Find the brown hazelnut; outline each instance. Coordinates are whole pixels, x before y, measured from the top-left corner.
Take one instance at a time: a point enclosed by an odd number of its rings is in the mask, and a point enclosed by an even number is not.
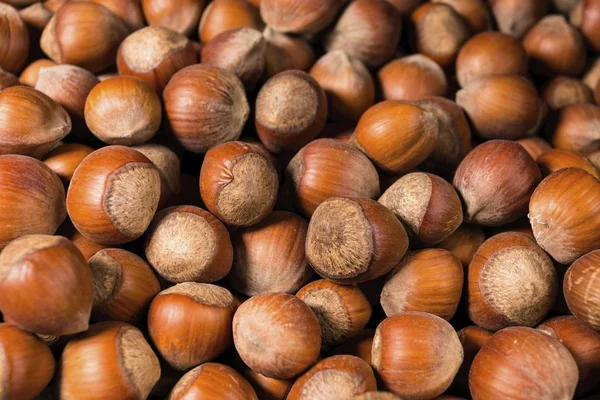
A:
[[[72,178],[75,170],[83,160],[86,157],[94,151],[91,147],[76,143],[67,143],[65,144],[60,144],[44,156],[42,160],[63,182],[67,186]]]
[[[12,241],[0,254],[1,277],[0,286],[0,306],[5,319],[28,331],[51,335],[67,335],[87,330],[94,296],[92,274],[85,260],[77,248],[67,239],[61,236],[39,235],[26,235]]]
[[[261,0],[260,9],[261,16],[265,23],[279,32],[301,34],[310,34],[318,32],[329,26],[347,0],[332,0],[324,2],[320,0]]]
[[[260,400],[285,400],[290,388],[294,382],[293,380],[282,380],[270,378],[256,372],[244,365],[241,366],[241,373],[248,381],[251,384]]]
[[[458,14],[464,18],[471,32],[476,33],[492,29],[492,18],[485,0],[433,0],[433,2],[446,4],[452,7]]]
[[[6,71],[13,73],[18,73],[24,66],[29,53],[29,32],[18,11],[4,2],[0,4],[0,29],[3,33],[3,39],[0,45],[0,67]]]
[[[595,177],[595,178],[600,180],[600,174],[594,165],[589,160],[579,153],[568,150],[560,149],[552,149],[545,152],[537,158],[536,162],[540,168],[543,176],[546,176],[561,169],[570,168],[579,168],[584,170]]]
[[[198,35],[202,43],[206,43],[219,34],[228,30],[247,27],[262,31],[263,24],[261,20],[257,9],[249,4],[247,0],[214,0],[207,5],[202,15],[198,30]]]
[[[47,8],[44,3],[40,2],[36,2],[27,7],[26,7],[18,11],[23,22],[32,28],[37,32],[41,32],[45,27],[52,17],[54,12]]]
[[[22,71],[19,77],[19,80],[21,84],[33,87],[36,85],[41,69],[58,65],[51,60],[42,58],[32,62]]]
[[[380,69],[377,76],[381,87],[383,99],[388,100],[399,100],[416,101],[428,96],[446,96],[448,89],[447,79],[444,72],[436,62],[421,54],[415,54],[394,60],[388,63]]]
[[[293,295],[281,293],[269,293],[255,296],[241,304],[234,316],[233,323],[233,336],[235,346],[244,363],[257,372],[269,377],[277,379],[289,379],[299,374],[316,362],[321,348],[321,331],[318,320],[308,305]]]
[[[374,200],[356,197],[350,198],[333,197],[321,203],[312,216],[309,225],[306,242],[306,255],[309,262],[318,274],[339,284],[348,284],[359,283],[374,279],[387,273],[398,264],[406,252],[408,245],[408,238],[403,226],[390,210]]]
[[[456,74],[459,84],[463,87],[474,81],[492,76],[505,75],[517,75],[526,76],[528,72],[528,56],[521,42],[516,38],[504,33],[491,31],[477,34],[468,40],[461,48],[456,61]]]
[[[487,0],[496,21],[497,26],[501,32],[508,34],[517,38],[521,38],[533,25],[545,15],[548,2],[548,0]]]
[[[481,244],[486,240],[482,229],[476,225],[464,224],[455,230],[450,236],[436,246],[449,251],[459,259],[465,267],[469,265],[475,253]]]
[[[557,76],[547,83],[542,93],[542,97],[549,106],[551,110],[557,110],[567,105],[576,104],[593,103],[594,99],[593,93],[585,83],[579,79],[565,76]]]
[[[115,398],[146,399],[161,375],[159,360],[142,334],[138,329],[128,324],[120,322],[103,322],[94,325],[86,332],[70,340],[62,354],[58,378],[58,385],[61,399],[70,400],[89,398]]]
[[[180,180],[181,176],[180,171],[180,161],[178,156],[172,150],[165,146],[150,143],[131,147],[144,155],[156,165],[161,177],[161,199],[159,205],[161,207],[171,202],[179,195],[181,187]]]
[[[600,57],[595,57],[589,61],[588,65],[582,78],[583,82],[591,89],[594,90],[597,84],[600,79]]]
[[[596,150],[600,148],[600,107],[592,104],[573,104],[562,108],[555,113],[553,123],[547,125],[549,136],[554,147],[569,150],[583,152],[588,152]]]
[[[335,50],[326,54],[317,61],[310,70],[310,74],[325,91],[328,99],[329,119],[340,121],[358,121],[364,111],[373,105],[375,101],[375,84],[370,72],[362,62],[340,50]]]
[[[145,26],[144,18],[142,14],[142,10],[140,6],[140,0],[86,0],[102,5],[112,12],[122,20],[132,32],[133,31],[140,29]]]
[[[353,396],[377,389],[377,385],[373,371],[368,363],[357,357],[349,355],[336,355],[323,359],[296,380],[289,393],[286,400],[297,400],[309,398],[315,400],[326,400],[336,398],[340,398],[349,399]]]
[[[4,89],[9,87],[18,85],[20,83],[18,78],[14,75],[9,72],[5,71],[0,68],[0,92]]]
[[[190,398],[214,398],[225,395],[227,400],[258,400],[257,395],[248,381],[233,369],[225,365],[209,362],[201,365],[187,372],[177,383],[169,395],[167,400],[182,400]]]
[[[308,71],[315,61],[315,53],[311,46],[304,38],[300,37],[292,36],[277,32],[270,27],[266,27],[263,32],[263,36],[266,42],[266,63],[265,67],[266,75],[269,78],[287,70],[297,70]]]
[[[73,233],[69,238],[73,243],[80,251],[85,258],[86,262],[94,255],[99,251],[109,247],[108,245],[99,244],[88,239],[76,230],[75,229]]]
[[[463,347],[464,355],[464,359],[451,387],[451,391],[460,393],[469,394],[469,383],[468,385],[469,374],[474,358],[481,349],[493,335],[493,333],[477,326],[467,326],[457,332],[459,338]],[[437,399],[447,399],[443,396]]]
[[[473,399],[489,399],[508,398],[518,400],[523,400],[535,398],[542,399],[572,399],[578,380],[578,373],[577,364],[565,346],[555,339],[535,329],[524,327],[511,327],[502,330],[489,339],[474,359],[469,376],[469,386]]]
[[[268,80],[261,88],[256,99],[255,124],[261,142],[271,151],[277,153],[284,151],[296,151],[314,139],[324,127],[326,121],[328,109],[327,100],[325,93],[319,84],[309,75],[302,71],[293,70],[280,73]]]
[[[393,57],[401,35],[401,18],[396,8],[386,0],[352,0],[342,13],[338,20],[324,38],[324,45],[327,51],[342,50],[351,56],[358,59],[369,67],[376,67],[382,65]]]
[[[111,245],[127,243],[140,237],[148,227],[157,209],[161,191],[160,175],[155,165],[146,157],[137,151],[123,146],[108,146],[93,152],[82,161],[72,177],[67,196],[67,211],[75,227],[87,238],[98,243]]]
[[[597,331],[600,331],[600,266],[599,262],[600,258],[600,251],[595,250],[579,258],[570,266],[565,275],[563,288],[565,299],[570,311],[578,318],[583,321]]]
[[[180,70],[174,75],[165,88],[163,97],[167,122],[173,134],[178,141],[186,150],[196,153],[204,153],[216,145],[239,138],[250,111],[242,83],[232,72],[209,66],[199,64],[189,66]]]
[[[527,137],[516,140],[515,142],[521,145],[534,160],[535,160],[541,155],[545,152],[552,149],[552,147],[545,139],[538,137]]]
[[[418,400],[430,399],[441,394],[449,387],[457,372],[463,360],[463,348],[456,332],[450,324],[441,318],[427,313],[419,312],[406,312],[386,318],[377,328],[374,339],[372,351],[372,365],[388,390],[402,397]]]
[[[520,76],[493,76],[470,82],[461,90],[456,93],[456,103],[463,108],[469,117],[477,133],[484,139],[517,139],[527,135],[531,135],[536,133],[548,112],[547,107],[539,96],[536,87],[527,79]]]
[[[577,2],[577,5],[572,8],[570,15],[570,22],[579,29],[588,43],[589,43],[593,50],[598,51],[600,50],[600,30],[598,26],[600,22],[600,3],[596,0],[582,0]]]
[[[587,57],[587,51],[581,33],[574,27],[561,15],[549,15],[540,20],[528,31],[523,40],[523,45],[529,57],[532,69],[538,73],[547,76],[554,76],[558,74],[569,75],[579,75],[584,68]]]
[[[215,358],[230,346],[232,341],[232,321],[237,305],[235,299],[228,290],[218,286],[209,284],[188,282],[176,285],[159,293],[152,302],[148,314],[148,330],[154,344],[161,355],[171,367],[183,371]]]
[[[536,242],[557,261],[564,264],[570,263],[581,256],[600,247],[600,182],[584,170],[577,168],[566,168],[553,173],[544,179],[539,185],[531,197],[528,215]]]
[[[207,3],[207,0],[172,0],[168,1],[160,0],[142,0],[141,3],[143,13],[149,25],[157,25],[162,26],[184,35],[189,36],[197,27],[203,11]]]

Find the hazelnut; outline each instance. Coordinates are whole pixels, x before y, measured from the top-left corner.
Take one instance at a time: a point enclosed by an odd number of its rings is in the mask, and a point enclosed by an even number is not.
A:
[[[533,25],[545,15],[548,2],[547,0],[487,0],[500,32],[508,34],[517,38],[521,38]]]
[[[75,227],[87,238],[98,243],[111,245],[127,243],[140,237],[149,225],[157,209],[161,191],[160,175],[157,168],[147,157],[132,149],[122,146],[108,146],[93,152],[82,161],[72,177],[67,196],[67,211]]]
[[[517,139],[527,135],[531,135],[536,133],[548,112],[547,107],[539,96],[536,87],[527,79],[520,76],[490,76],[469,83],[461,90],[456,93],[456,103],[463,108],[469,117],[477,133],[484,139]],[[507,93],[511,95],[507,101]]]
[[[378,73],[378,78],[384,100],[399,100],[416,101],[428,96],[445,96],[448,90],[447,80],[444,72],[436,62],[421,54],[415,54],[391,61],[381,68]]]
[[[600,3],[595,0],[581,0],[572,8],[570,15],[570,22],[580,30],[586,40],[594,51],[600,51],[600,29],[597,27],[600,22]]]
[[[0,388],[6,399],[32,399],[37,397],[50,382],[55,370],[55,360],[48,346],[36,336],[3,322],[0,326],[0,345],[2,349],[2,356],[1,367],[2,372]]]
[[[539,137],[526,137],[516,140],[515,142],[521,145],[534,160],[535,160],[541,155],[545,152],[552,149],[552,147],[546,140]]]
[[[261,88],[256,99],[255,124],[260,140],[270,151],[278,153],[284,151],[296,151],[316,138],[325,125],[328,109],[326,94],[316,80],[306,73],[302,71],[293,70],[280,73],[268,80]]]
[[[595,177],[595,178],[600,180],[600,174],[594,165],[589,160],[579,153],[568,150],[560,149],[552,149],[545,152],[537,158],[536,162],[540,168],[543,176],[545,176],[562,169],[573,167],[582,169]]]
[[[600,247],[600,182],[584,170],[577,168],[565,168],[551,174],[541,182],[531,197],[529,208],[529,217],[534,236],[538,244],[545,250],[557,261],[564,264],[569,264],[579,257]]]
[[[370,72],[362,62],[340,50],[335,50],[326,54],[317,61],[310,70],[310,74],[325,91],[328,101],[329,117],[334,120],[341,121],[358,121],[360,117],[375,101],[375,84]]]
[[[459,51],[464,42],[468,39],[470,35],[469,28],[465,19],[450,6],[442,3],[427,2],[417,8],[411,15],[411,21],[413,25],[414,33],[414,46],[417,52],[429,57],[443,68],[447,68],[453,65]]]
[[[256,372],[242,363],[240,358],[239,364],[241,364],[238,371],[241,369],[240,373],[247,379],[254,389],[259,399],[264,400],[285,400],[290,388],[294,382],[293,380],[282,380],[270,378]]]
[[[231,268],[233,251],[228,231],[219,220],[208,212],[197,207],[191,206],[177,206],[164,209],[157,214],[147,232],[145,240],[145,256],[154,269],[165,279],[172,282],[186,282],[190,281],[205,282],[215,282],[225,277]]]
[[[388,390],[402,397],[418,400],[430,399],[441,394],[449,387],[457,372],[463,360],[463,348],[456,332],[448,322],[436,316],[421,312],[406,312],[386,318],[377,328],[374,339],[372,351],[372,365]]]
[[[542,97],[549,106],[551,110],[557,110],[565,106],[573,104],[578,104],[593,103],[594,99],[593,93],[585,83],[578,79],[565,76],[557,76],[550,81],[545,87],[542,93]]]
[[[313,273],[306,260],[304,248],[308,224],[302,217],[285,211],[274,211],[258,224],[248,228],[241,229],[235,234],[233,239],[234,261],[228,279],[234,291],[250,296],[270,292],[286,292],[292,294],[311,280]]]
[[[582,78],[583,82],[591,89],[594,90],[597,84],[600,79],[600,57],[594,57],[589,63]]]
[[[103,322],[94,325],[86,332],[70,340],[62,353],[58,378],[58,383],[61,399],[70,400],[88,398],[116,398],[143,399],[147,398],[155,384],[160,379],[161,371],[159,361],[141,332],[136,328],[128,324],[120,322]]]
[[[596,150],[600,148],[599,140],[600,138],[600,107],[592,104],[574,104],[563,107],[554,114],[554,119],[553,123],[547,125],[549,136],[554,147],[569,150],[583,152],[588,152]]]
[[[84,257],[87,262],[94,255],[99,251],[108,248],[108,246],[99,244],[92,241],[88,239],[76,230],[74,229],[73,233],[69,238],[73,243],[80,251]]]
[[[480,245],[486,240],[482,229],[476,225],[464,224],[459,227],[448,237],[436,246],[449,251],[453,254],[461,261],[464,267],[468,266]]]
[[[51,169],[43,163],[33,158],[17,155],[0,155],[0,227],[0,249],[4,248],[12,240],[24,235],[35,234],[53,235],[66,217],[65,198],[65,192],[61,181]]]
[[[485,0],[433,0],[433,2],[446,4],[452,7],[458,14],[464,18],[471,32],[476,33],[493,29],[492,28],[492,18]]]
[[[232,337],[232,322],[237,303],[229,290],[210,284],[188,282],[176,285],[159,293],[152,302],[148,314],[148,330],[153,342],[161,356],[165,359],[170,366],[178,370],[183,371],[215,358],[231,345]]]
[[[158,280],[150,267],[143,259],[128,251],[114,248],[107,248],[97,252],[88,261],[94,280],[94,304],[92,310],[92,319],[99,321],[107,320],[127,322],[133,324],[139,321],[146,312],[151,300],[160,292],[160,286]]]
[[[14,75],[9,72],[4,71],[0,67],[0,92],[4,89],[9,87],[18,85],[19,83],[19,79]]]
[[[587,57],[587,51],[581,33],[574,27],[561,15],[549,15],[540,20],[528,31],[523,40],[523,45],[530,59],[533,71],[546,76],[554,76],[558,74],[569,75],[579,75],[584,68]]]
[[[42,160],[63,182],[67,187],[72,178],[75,170],[83,160],[86,157],[94,151],[91,147],[76,143],[66,143],[64,144],[60,144],[44,156]]]
[[[94,73],[103,70],[114,63],[119,44],[128,34],[129,30],[125,22],[104,6],[93,2],[74,1],[67,3],[58,9],[43,31],[41,38],[41,48],[48,57],[58,64],[71,64],[82,67]]]
[[[493,335],[492,332],[476,326],[467,326],[457,332],[459,338],[463,347],[464,355],[464,359],[451,387],[451,391],[467,394],[469,394],[469,387],[468,380],[469,374],[474,358],[481,349]],[[441,397],[437,399],[442,399],[446,397]]]
[[[38,158],[44,155],[71,131],[71,119],[65,110],[48,96],[32,88],[25,86],[15,86],[6,88],[0,92],[0,154],[23,154]]]
[[[0,67],[6,71],[13,73],[18,73],[24,66],[29,53],[29,32],[18,11],[11,6],[0,2],[0,29],[3,33],[3,39],[0,45]]]
[[[491,76],[508,75],[517,75],[526,76],[528,72],[528,56],[521,42],[516,38],[504,33],[491,31],[480,33],[472,37],[463,45],[458,54],[456,62],[456,73],[457,79],[461,87],[465,86],[480,79],[486,78]]]
[[[158,0],[142,0],[141,3],[143,13],[149,25],[155,25],[162,26],[184,35],[189,36],[197,27],[203,11],[207,3],[207,0],[172,0],[168,1]]]
[[[374,334],[374,330],[366,329],[357,336],[349,340],[333,349],[332,354],[347,354],[356,356],[362,359],[369,364],[371,364],[371,353]]]
[[[570,266],[565,275],[563,288],[565,299],[570,311],[578,318],[583,321],[597,331],[600,331],[600,266],[599,262],[600,258],[600,251],[595,250],[579,258]]]
[[[298,291],[296,296],[306,303],[313,311],[319,320],[321,328],[322,344],[326,346],[338,344],[358,335],[366,325],[371,316],[372,309],[366,297],[358,287],[352,286],[342,286],[327,280],[321,279],[308,284]]]
[[[201,365],[187,372],[177,383],[168,397],[168,400],[183,400],[189,398],[213,398],[220,396],[226,395],[228,400],[258,400],[257,395],[248,381],[233,369],[225,365],[209,362]],[[226,390],[226,394],[222,391]]]
[[[261,78],[263,74],[266,61],[266,44],[261,32],[251,28],[239,28],[220,33],[204,44],[201,55],[202,63],[227,70],[234,73],[242,82],[248,90],[254,89]]]
[[[342,11],[341,15],[331,29],[324,38],[324,46],[327,51],[341,50],[353,57],[358,59],[369,67],[376,67],[382,65],[393,57],[400,40],[402,23],[399,13],[393,5],[385,0],[352,0],[348,6]]]
[[[44,3],[40,2],[36,2],[18,11],[23,22],[37,32],[41,32],[53,16],[54,12],[47,8]]]
[[[293,295],[281,293],[268,293],[254,296],[240,305],[233,319],[233,336],[235,346],[244,363],[257,372],[268,377],[278,379],[289,379],[299,374],[316,362],[321,348],[321,331],[318,320],[308,305]]]
[[[463,218],[461,201],[451,184],[436,175],[419,172],[414,172],[403,176],[387,189],[378,201],[394,213],[406,228],[410,237],[423,244],[432,245],[439,243],[452,234],[462,224]]]
[[[181,186],[180,181],[181,176],[180,171],[180,161],[178,156],[172,150],[165,146],[150,143],[131,147],[144,155],[156,165],[161,177],[161,199],[158,207],[166,205],[173,200],[179,195]]]
[[[265,67],[266,75],[269,78],[287,70],[297,70],[308,71],[315,61],[315,53],[311,46],[304,38],[300,37],[292,36],[277,32],[270,27],[266,27],[263,32],[263,36],[266,42],[266,63]]]
[[[473,399],[491,399],[506,398],[522,400],[535,398],[540,399],[569,399],[573,397],[578,380],[577,364],[567,349],[557,340],[535,329],[524,327],[510,327],[502,330],[489,339],[474,359],[469,376],[469,386]]]
[[[400,398],[391,393],[378,391],[377,392],[371,391],[373,392],[366,392],[360,395],[355,396],[351,399],[353,400],[401,400]]]
[[[41,69],[58,65],[51,60],[42,58],[32,62],[22,71],[19,77],[19,80],[21,84],[33,87],[36,85]]]
[[[112,12],[122,20],[132,32],[133,31],[143,28],[145,25],[144,18],[139,0],[90,0],[93,2],[102,5]]]
[[[480,327],[494,331],[510,326],[533,326],[540,322],[553,306],[557,296],[557,274],[551,259],[547,255],[529,236],[520,233],[508,232],[496,235],[485,241],[476,252],[468,269],[468,293],[467,304],[470,319]],[[518,286],[513,282],[519,282]]]
[[[349,355],[336,355],[323,359],[296,380],[287,397],[287,400],[297,400],[309,398],[315,400],[326,400],[336,398],[352,399],[353,396],[377,389],[377,385],[373,371],[368,363],[357,357]]]
[[[461,297],[463,286],[463,267],[459,259],[447,250],[437,249],[425,249],[408,254],[387,276],[385,284],[381,293],[381,304],[387,316],[393,315],[408,311],[422,311],[438,316],[446,320],[450,320],[456,312]]]
[[[357,197],[349,198],[333,197],[321,203],[314,213],[310,221],[306,241],[306,255],[309,262],[318,274],[337,283],[344,284],[359,283],[374,279],[385,274],[397,265],[407,251],[408,241],[405,229],[392,212],[379,203],[370,199]]]
[[[577,364],[579,372],[579,381],[576,392],[576,399],[582,395],[598,388],[600,384],[597,379],[598,374],[600,371],[600,333],[594,331],[590,327],[580,320],[573,316],[558,316],[545,321],[537,327],[537,329],[560,341],[570,352],[574,358]]]
[[[320,0],[261,0],[260,9],[261,16],[265,23],[279,32],[301,34],[310,34],[318,32],[329,26],[347,0],[332,0],[324,2]]]
[[[0,286],[0,306],[5,319],[28,331],[51,335],[65,335],[85,331],[88,327],[93,298],[93,286],[92,275],[88,266],[78,249],[67,239],[61,236],[39,235],[26,235],[12,241],[0,254],[1,277]]]
[[[186,150],[196,153],[204,153],[218,144],[238,139],[250,112],[243,85],[240,80],[231,72],[213,67],[199,64],[183,68],[174,75],[165,88],[163,95],[166,116],[169,127],[177,140]]]
[[[202,15],[198,30],[198,35],[202,43],[206,43],[221,33],[232,29],[243,28],[252,28],[258,30],[262,30],[263,24],[261,20],[257,9],[250,4],[245,0],[214,0],[207,5]]]

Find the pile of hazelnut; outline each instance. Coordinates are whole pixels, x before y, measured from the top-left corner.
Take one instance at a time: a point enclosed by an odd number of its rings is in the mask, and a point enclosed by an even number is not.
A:
[[[0,0],[0,314],[0,399],[5,400],[410,400],[451,399],[498,400],[600,399],[600,105],[600,0]]]

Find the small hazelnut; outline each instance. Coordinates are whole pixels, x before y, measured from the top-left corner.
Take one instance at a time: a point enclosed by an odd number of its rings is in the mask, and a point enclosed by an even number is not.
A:
[[[67,187],[72,178],[75,170],[83,160],[86,157],[94,151],[91,147],[76,143],[66,143],[64,144],[60,144],[44,156],[42,160],[63,182]]]
[[[433,2],[446,4],[452,7],[458,14],[464,18],[471,32],[476,33],[493,29],[492,28],[492,18],[485,0],[433,0]]]
[[[377,76],[381,87],[383,99],[388,100],[399,100],[416,101],[428,96],[446,96],[448,89],[447,79],[444,72],[436,62],[421,54],[414,54],[391,61],[380,69]]]
[[[0,68],[12,73],[18,73],[25,64],[29,53],[30,42],[29,41],[29,32],[18,11],[4,2],[0,4],[0,29],[3,33],[3,37],[0,46]]]
[[[233,335],[235,347],[245,364],[257,372],[268,377],[278,379],[289,379],[301,373],[317,361],[321,345],[321,331],[318,319],[308,305],[293,295],[281,293],[268,293],[254,296],[241,304],[233,317]]]
[[[229,347],[232,341],[232,322],[237,304],[231,293],[227,289],[210,284],[186,282],[169,288],[159,293],[152,302],[148,314],[148,330],[151,338],[158,351],[171,367],[183,371],[215,358]]]
[[[492,76],[472,81],[456,93],[456,103],[463,108],[469,117],[477,133],[484,139],[517,139],[527,135],[531,135],[537,132],[548,112],[547,106],[539,96],[537,90],[531,81],[523,77],[514,75],[512,76]]]
[[[161,0],[141,0],[142,11],[149,25],[157,25],[167,28],[184,35],[189,36],[197,27],[203,11],[207,3],[207,0],[171,0],[167,1]]]
[[[319,32],[330,25],[342,7],[346,2],[346,0],[331,0],[327,1],[317,0],[261,0],[260,9],[261,16],[267,25],[280,32],[298,34],[310,34]]]
[[[13,86],[19,85],[19,78],[9,72],[5,71],[0,68],[0,92],[4,89]]]
[[[566,301],[570,311],[578,318],[583,321],[597,331],[600,331],[600,251],[594,250],[577,259],[569,268],[565,274],[563,290]]]
[[[385,0],[352,0],[348,6],[342,11],[341,15],[324,38],[324,46],[327,51],[341,50],[353,57],[358,59],[369,67],[378,67],[392,58],[400,41],[402,21],[398,11],[391,3]]]
[[[372,351],[372,365],[388,390],[404,398],[419,400],[431,399],[443,393],[449,387],[457,372],[463,360],[463,348],[456,332],[450,324],[441,318],[427,313],[419,312],[406,312],[386,318],[377,328],[374,339]]]
[[[82,161],[72,177],[67,196],[67,211],[75,227],[87,238],[98,243],[111,245],[127,243],[140,237],[148,227],[157,209],[161,191],[160,175],[157,168],[147,157],[135,150],[122,146],[108,146],[93,152]]]
[[[243,28],[252,28],[258,30],[262,30],[263,26],[258,10],[245,0],[214,0],[207,5],[202,15],[198,29],[198,35],[202,43],[206,43],[221,33],[232,29]]]
[[[593,104],[574,104],[563,107],[554,114],[554,120],[546,127],[553,147],[580,152],[588,152],[596,150],[600,148],[600,107]]]
[[[280,73],[268,80],[261,88],[256,99],[255,124],[261,142],[271,151],[277,153],[285,151],[296,151],[316,138],[325,125],[328,111],[327,99],[325,93],[316,80],[303,71],[292,70]]]
[[[42,58],[32,62],[22,71],[19,77],[19,80],[21,84],[33,87],[36,85],[41,69],[58,65],[51,60]]]
[[[315,54],[313,48],[304,38],[300,37],[292,36],[277,32],[270,27],[266,27],[263,32],[263,36],[266,42],[266,62],[265,69],[267,78],[270,78],[282,72],[289,70],[297,70],[308,71],[315,61]]]
[[[296,380],[289,393],[286,400],[297,400],[309,398],[313,400],[327,400],[336,398],[341,399],[351,399],[353,396],[378,389],[373,371],[368,363],[357,357],[349,355],[336,355],[323,359]]]
[[[357,336],[334,348],[331,353],[334,354],[340,354],[342,355],[347,354],[356,356],[362,359],[369,364],[371,364],[371,353],[374,334],[374,330],[370,329],[366,329]]]
[[[439,133],[439,120],[433,112],[418,105],[410,102],[388,100],[377,104],[367,110],[356,125],[354,143],[376,164],[387,172],[398,173],[406,172],[414,168],[426,159],[433,152]]]
[[[226,395],[227,400],[258,400],[257,395],[248,381],[233,369],[225,365],[209,362],[201,365],[187,372],[177,383],[169,395],[167,400],[178,400],[202,398],[208,399]]]
[[[529,219],[537,243],[557,261],[564,264],[568,264],[585,254],[600,247],[600,182],[584,170],[577,168],[566,168],[553,173],[544,179],[533,193],[529,206]]]
[[[84,257],[87,262],[94,255],[99,251],[108,248],[109,246],[96,243],[88,239],[76,230],[75,230],[69,238],[73,243],[80,251]]]
[[[49,335],[67,335],[87,330],[94,296],[92,274],[85,260],[77,248],[67,239],[61,236],[39,235],[26,235],[12,241],[0,254],[0,305],[4,318],[18,326],[29,331]]]
[[[171,202],[179,195],[181,187],[180,180],[181,176],[180,169],[181,169],[179,157],[169,148],[161,145],[148,143],[131,147],[144,155],[156,165],[161,177],[161,199],[159,204],[159,208]]]
[[[171,131],[177,140],[186,150],[196,153],[204,153],[218,144],[237,139],[240,135],[250,111],[244,88],[241,82],[232,72],[209,66],[198,64],[181,69],[173,76],[165,88],[163,96],[166,118]]]
[[[140,0],[90,0],[93,2],[102,5],[112,12],[124,22],[131,31],[134,31],[143,28],[145,25],[144,18],[140,4]]]
[[[534,160],[535,160],[541,155],[545,152],[552,149],[552,147],[545,139],[538,137],[527,137],[516,140],[515,142],[521,145]]]
[[[544,177],[559,170],[572,167],[582,169],[595,177],[595,178],[600,180],[600,174],[594,165],[589,160],[579,153],[568,150],[560,149],[552,149],[545,152],[536,159],[536,161]]]
[[[89,398],[99,398],[146,399],[161,375],[159,360],[142,334],[138,329],[128,324],[120,322],[103,322],[94,325],[86,332],[70,340],[62,353],[58,375],[58,385],[61,399],[70,400]]]
[[[468,380],[469,374],[474,358],[481,349],[493,335],[493,333],[477,326],[467,326],[457,332],[459,338],[463,347],[464,355],[464,360],[451,386],[451,391],[469,395],[469,387]],[[446,399],[446,397],[441,397],[437,399]]]
[[[486,240],[482,229],[478,225],[463,224],[453,232],[450,236],[436,246],[449,251],[457,257],[462,263],[464,267],[468,266],[480,245]]]
[[[511,327],[502,330],[489,339],[474,359],[469,376],[469,385],[472,396],[474,400],[508,398],[517,400],[540,399],[572,399],[578,380],[578,373],[577,364],[565,346],[555,339],[535,329],[524,327]]]
[[[594,97],[592,90],[582,81],[576,78],[564,76],[557,76],[547,83],[542,93],[542,97],[549,106],[551,110],[557,110],[565,106],[573,104],[578,104],[593,103]]]
[[[528,56],[523,46],[519,40],[514,37],[504,33],[491,31],[480,33],[470,38],[461,48],[456,61],[456,75],[461,88],[475,81],[492,76],[507,75],[517,75],[526,76],[528,72]]]
[[[306,241],[306,255],[309,262],[318,274],[337,283],[348,284],[365,282],[386,274],[397,265],[405,254],[408,246],[408,238],[403,226],[390,210],[374,200],[356,197],[350,198],[333,197],[321,203],[314,213],[310,221]]]
[[[41,32],[43,30],[54,14],[54,12],[47,8],[43,2],[36,2],[18,11],[19,12],[21,19],[30,27],[37,32]]]
[[[548,2],[548,0],[487,0],[496,21],[497,26],[501,32],[515,37],[520,38],[538,21],[545,15]]]
[[[581,0],[574,6],[570,13],[570,22],[580,30],[586,40],[594,51],[600,51],[600,30],[598,26],[600,23],[600,3],[596,0]]]

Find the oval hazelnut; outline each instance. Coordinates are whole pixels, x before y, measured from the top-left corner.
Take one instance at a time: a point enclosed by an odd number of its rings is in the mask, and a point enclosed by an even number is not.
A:
[[[169,395],[167,400],[183,400],[191,396],[196,397],[196,396],[210,398],[214,396],[223,395],[221,388],[227,388],[227,400],[259,400],[251,385],[237,372],[233,369],[225,365],[209,362],[201,365],[187,372],[177,383]]]
[[[447,80],[444,72],[436,62],[429,58],[421,54],[414,54],[390,61],[379,70],[378,75],[379,82],[384,100],[402,100],[413,101],[420,100],[428,96],[445,96],[448,90]]]
[[[286,33],[305,34],[317,33],[330,25],[346,1],[344,0],[332,0],[324,2],[320,0],[261,0],[260,9],[261,16],[264,22],[278,31]]]
[[[547,127],[551,142],[556,148],[582,152],[588,152],[596,150],[600,148],[600,107],[592,104],[573,104],[562,108],[554,114],[552,123],[548,124]]]
[[[206,43],[219,34],[226,31],[239,28],[252,28],[258,30],[262,30],[263,25],[258,10],[254,7],[246,0],[214,0],[207,5],[202,15],[198,29],[198,35],[202,43]]]
[[[557,110],[565,106],[573,104],[580,104],[593,103],[593,93],[585,83],[578,79],[565,76],[557,76],[550,81],[543,90],[542,95],[543,99],[549,106],[551,110]]]
[[[162,26],[182,34],[188,36],[196,29],[203,11],[207,3],[207,0],[172,0],[168,1],[158,0],[142,0],[141,5],[144,15],[149,25],[157,25]]]
[[[40,73],[43,68],[52,67],[58,65],[51,60],[42,58],[32,62],[22,71],[19,77],[19,80],[21,84],[33,87],[35,87]]]
[[[266,42],[266,63],[265,67],[266,77],[270,78],[282,72],[289,70],[295,70],[308,71],[315,61],[315,54],[313,49],[307,40],[302,37],[293,36],[280,33],[267,26],[263,32],[263,36]]]
[[[0,45],[0,67],[5,70],[12,73],[18,73],[25,64],[29,53],[30,44],[29,39],[29,32],[27,26],[22,19],[18,11],[10,5],[6,4],[3,1],[0,5],[0,29],[3,33],[3,39]]]
[[[495,18],[497,26],[501,32],[508,34],[517,38],[521,38],[534,24],[544,16],[547,6],[547,1],[531,0],[487,0],[488,3]]]
[[[545,152],[536,159],[536,162],[540,168],[543,176],[546,176],[561,169],[570,168],[579,168],[584,170],[595,177],[595,178],[600,180],[600,174],[594,165],[586,158],[580,154],[572,151],[561,149],[552,149]]]
[[[485,0],[433,0],[434,2],[446,4],[450,6],[460,15],[464,18],[471,32],[476,33],[492,29],[492,18]]]
[[[65,143],[57,146],[53,150],[46,154],[42,160],[63,182],[67,187],[76,169],[85,158],[94,151],[91,147],[76,143]]]
[[[572,9],[570,13],[570,22],[580,30],[587,42],[593,50],[597,51],[600,50],[600,29],[597,27],[600,22],[600,2],[593,0],[583,0],[578,2]]]

